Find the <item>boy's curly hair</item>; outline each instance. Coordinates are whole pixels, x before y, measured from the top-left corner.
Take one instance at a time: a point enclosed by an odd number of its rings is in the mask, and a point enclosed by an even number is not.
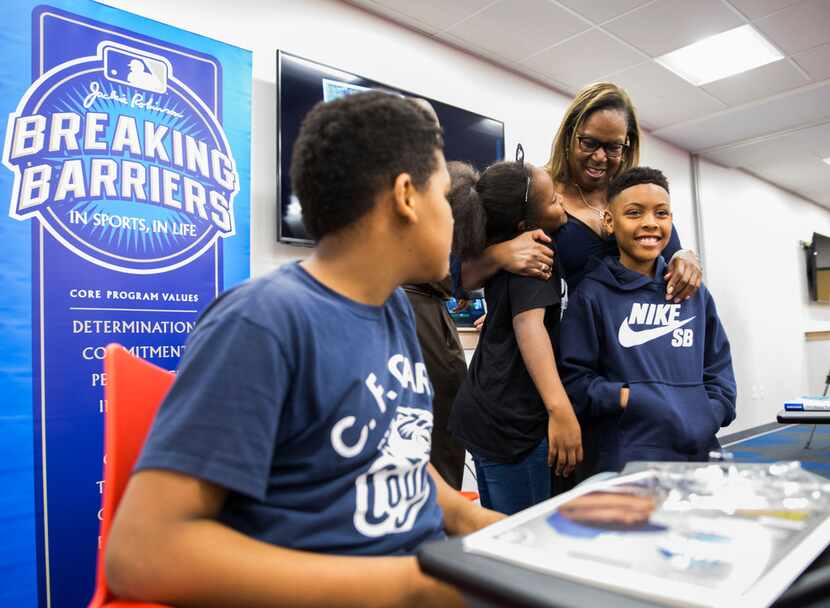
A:
[[[331,102],[317,104],[305,118],[294,146],[291,167],[292,187],[301,204],[304,225],[311,236],[318,239],[352,224],[362,217],[374,206],[376,195],[393,186],[398,175],[409,172],[416,188],[424,188],[437,167],[436,151],[443,151],[442,131],[428,111],[411,100],[392,94],[372,91],[353,94]]]
[[[663,188],[668,194],[669,190],[668,180],[660,170],[643,166],[630,169],[618,175],[609,184],[607,190],[607,200],[610,204],[613,199],[624,190],[631,187],[643,184],[653,184]]]

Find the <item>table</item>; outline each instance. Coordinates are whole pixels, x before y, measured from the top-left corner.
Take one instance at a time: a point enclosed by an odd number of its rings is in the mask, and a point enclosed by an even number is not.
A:
[[[777,420],[779,423],[792,424],[830,424],[830,411],[811,411],[789,410],[780,410],[777,415]]]
[[[810,449],[815,432],[817,424],[830,424],[830,411],[813,411],[791,410],[780,410],[777,415],[777,422],[784,424],[813,424],[814,426],[811,433],[804,446],[804,449]]]
[[[487,557],[463,552],[462,539],[456,538],[441,542],[429,543],[422,547],[417,556],[421,568],[425,573],[459,588],[473,608],[587,608],[602,606],[618,608],[657,608],[666,606],[576,582],[547,573],[541,573]],[[830,550],[826,550],[774,604],[774,608],[817,608],[828,605],[830,594]]]

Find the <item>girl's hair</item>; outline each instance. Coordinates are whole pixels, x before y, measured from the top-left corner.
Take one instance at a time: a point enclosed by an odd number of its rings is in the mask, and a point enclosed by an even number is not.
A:
[[[480,174],[470,164],[454,161],[447,164],[451,180],[451,187],[448,197],[454,217],[453,254],[462,259],[479,256],[486,246],[512,239],[519,233],[519,223],[528,218],[526,206],[534,204],[531,198],[525,203],[525,196],[531,197],[528,187],[531,176],[532,166],[519,162],[504,161],[493,164]]]
[[[619,110],[626,115],[627,131],[626,135],[628,147],[624,153],[617,172],[619,174],[639,164],[640,130],[635,108],[626,92],[615,84],[600,82],[588,86],[579,91],[568,108],[556,134],[551,149],[551,154],[545,169],[554,181],[560,183],[569,183],[572,179],[568,162],[569,150],[573,149],[576,139],[578,128],[595,112],[606,109]]]

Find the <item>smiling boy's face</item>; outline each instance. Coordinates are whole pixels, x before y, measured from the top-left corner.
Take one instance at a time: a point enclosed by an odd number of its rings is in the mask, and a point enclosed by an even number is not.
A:
[[[654,262],[666,246],[670,238],[672,229],[672,214],[669,193],[658,185],[649,183],[632,186],[622,191],[611,200],[605,215],[606,229],[615,235],[620,251],[620,262],[627,268],[646,274],[653,273]]]

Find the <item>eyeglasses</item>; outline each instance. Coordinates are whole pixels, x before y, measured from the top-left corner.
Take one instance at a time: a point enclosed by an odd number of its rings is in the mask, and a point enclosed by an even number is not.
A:
[[[621,157],[625,150],[629,147],[627,143],[607,142],[602,142],[592,137],[577,135],[576,137],[583,152],[590,154],[594,154],[601,146],[604,150],[607,158],[616,158]]]
[[[521,164],[524,168],[524,151],[522,146],[519,142],[516,149],[516,162]],[[531,175],[532,174],[528,173],[527,178],[526,189],[524,197],[524,204],[527,205],[528,201],[529,193],[531,185]]]

